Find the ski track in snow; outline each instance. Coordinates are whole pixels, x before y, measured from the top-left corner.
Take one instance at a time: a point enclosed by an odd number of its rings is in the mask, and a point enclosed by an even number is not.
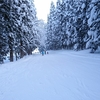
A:
[[[39,54],[35,54],[30,56],[27,56],[22,59],[12,63],[8,63],[1,65],[0,66],[0,100],[100,100],[100,55],[87,53],[89,52],[87,51],[81,51],[77,52],[73,51],[57,50],[59,51],[49,51],[49,54],[43,56]]]

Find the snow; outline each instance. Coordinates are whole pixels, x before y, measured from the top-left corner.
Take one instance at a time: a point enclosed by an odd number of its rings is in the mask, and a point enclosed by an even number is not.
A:
[[[98,0],[92,0],[92,3],[98,2]]]
[[[88,21],[88,25],[91,26],[94,20],[95,21],[97,18],[97,11],[96,13],[97,8],[98,7],[94,6],[91,11],[90,17]]]
[[[64,50],[60,50],[56,51],[49,51],[49,54],[42,56],[41,54],[37,53],[30,56],[27,56],[22,59],[15,62],[10,63],[8,62],[4,64],[0,65],[0,100],[100,100],[100,54],[96,53],[94,54],[90,54],[88,50],[80,51],[79,52]]]
[[[83,10],[86,6],[85,3],[83,3],[81,7]]]

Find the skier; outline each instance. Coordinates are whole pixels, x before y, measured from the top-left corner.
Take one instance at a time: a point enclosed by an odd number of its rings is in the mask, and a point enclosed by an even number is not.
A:
[[[44,51],[42,50],[41,54],[42,52],[42,57],[44,55]]]
[[[49,52],[46,53],[49,54]]]

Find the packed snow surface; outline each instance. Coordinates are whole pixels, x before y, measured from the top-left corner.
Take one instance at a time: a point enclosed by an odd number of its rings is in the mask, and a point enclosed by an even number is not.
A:
[[[10,63],[8,62],[4,64],[0,65],[0,100],[100,100],[100,54],[90,54],[87,50],[78,52],[65,50],[60,50],[56,51],[49,51],[49,54],[43,56],[40,54],[34,54],[30,56],[27,56],[20,60]]]

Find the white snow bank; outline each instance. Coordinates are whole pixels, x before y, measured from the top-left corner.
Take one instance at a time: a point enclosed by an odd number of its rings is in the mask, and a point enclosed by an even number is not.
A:
[[[83,51],[76,52],[74,51],[68,51],[61,50],[57,51],[49,51],[49,54],[43,56],[40,54],[33,54],[33,55],[28,57],[28,56],[16,62],[3,64],[4,65],[0,65],[0,100],[100,100],[100,54],[89,54],[87,50]]]

